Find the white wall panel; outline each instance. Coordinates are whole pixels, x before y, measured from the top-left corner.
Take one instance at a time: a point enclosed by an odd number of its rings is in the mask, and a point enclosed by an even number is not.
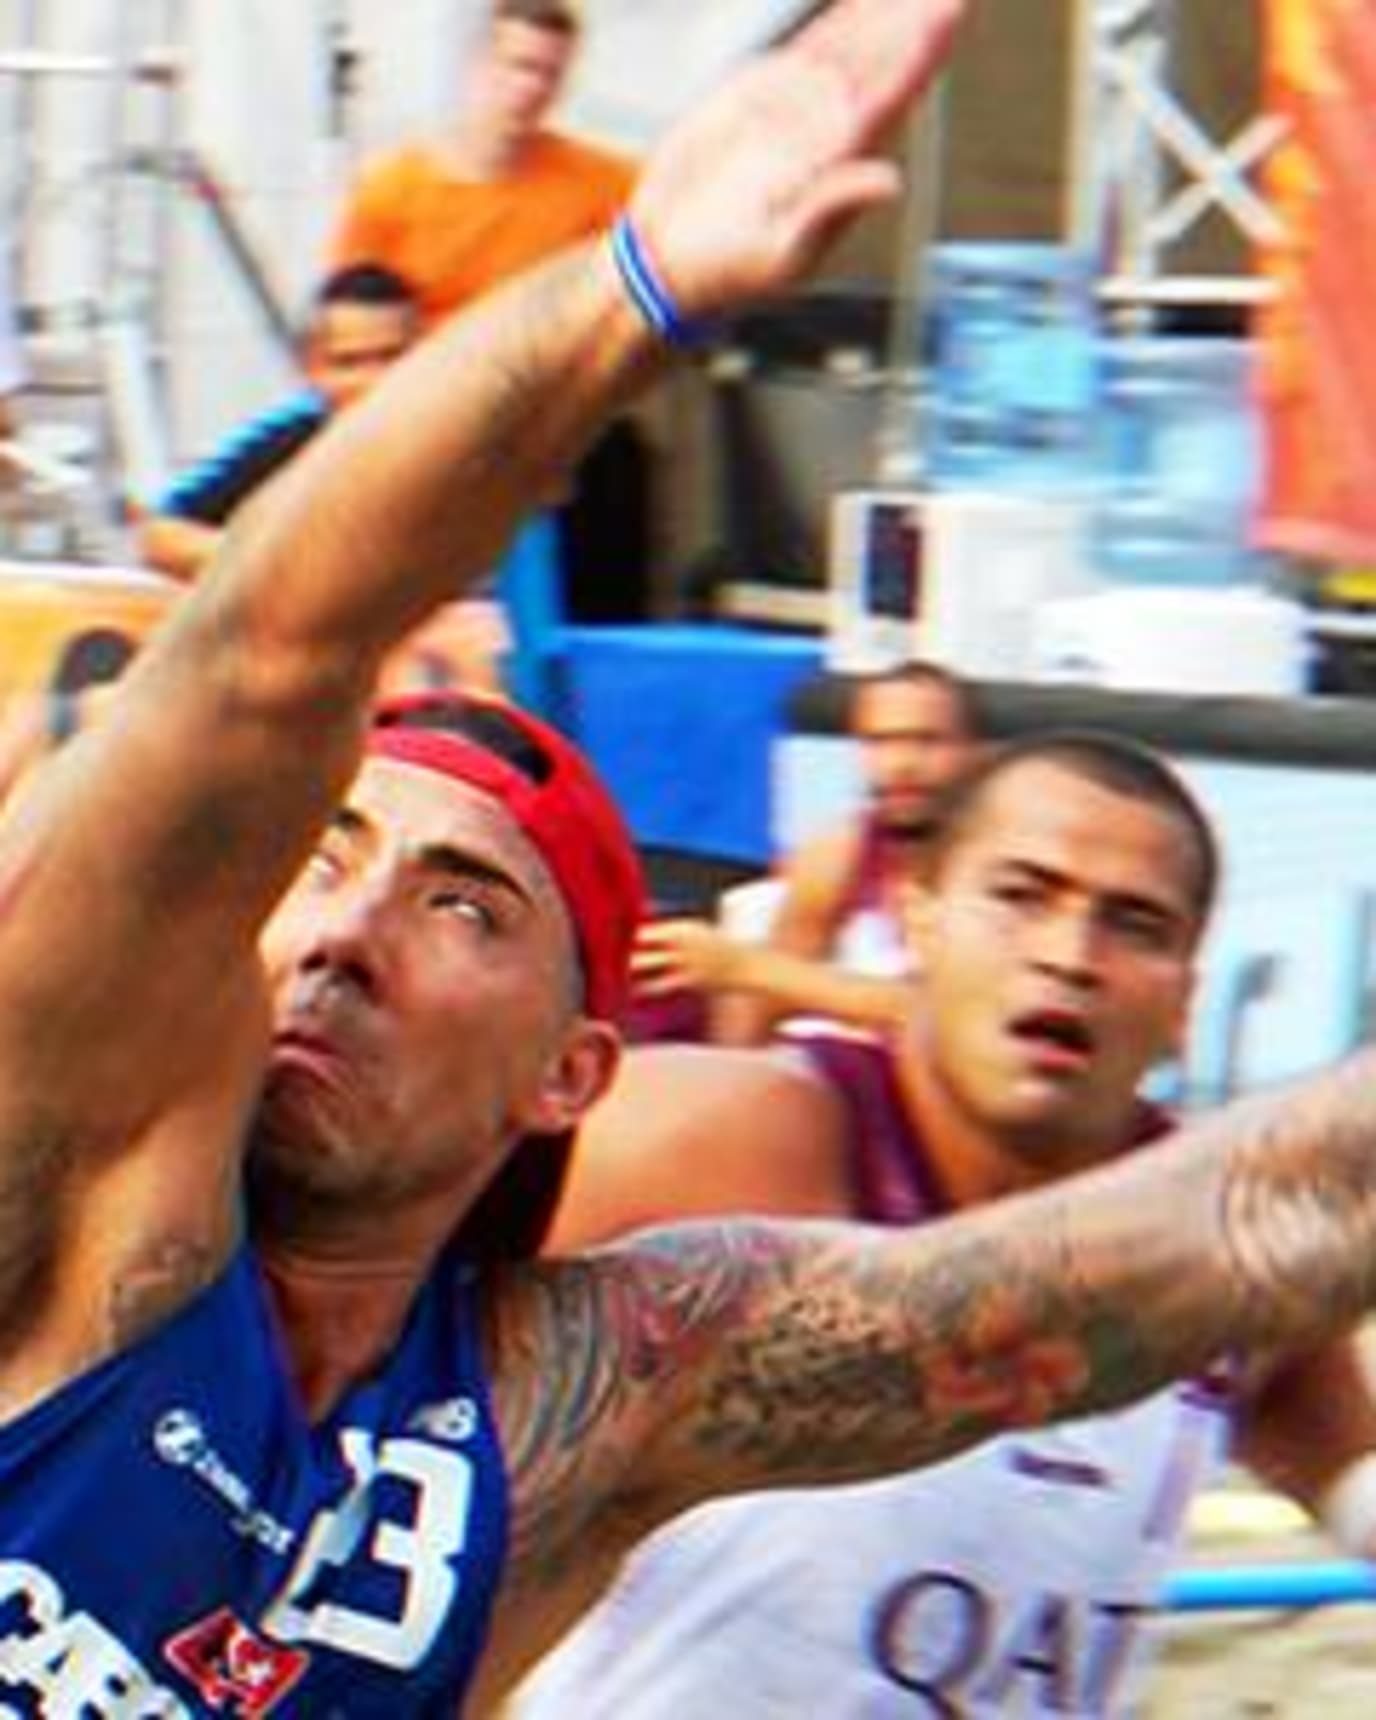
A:
[[[805,9],[800,0],[714,0],[688,7],[673,0],[588,0],[585,60],[568,105],[569,118],[588,131],[636,149],[645,147],[667,121],[692,101],[738,58],[765,41]]]
[[[483,0],[0,0],[0,54],[34,46],[71,55],[116,54],[121,29],[144,46],[163,41],[184,56],[185,78],[175,99],[139,87],[123,109],[126,137],[147,144],[174,112],[173,141],[197,147],[216,171],[281,298],[297,310],[318,275],[325,236],[346,174],[362,155],[442,123],[455,101],[463,55],[483,17]],[[166,340],[170,437],[177,457],[190,457],[290,384],[291,372],[240,274],[195,199],[171,182],[145,181],[125,186],[127,246],[139,252],[133,282],[155,306],[156,335]],[[0,69],[0,213],[24,204],[25,300],[49,309],[65,300],[111,302],[110,214],[119,141],[113,83],[70,78],[27,87]],[[663,0],[586,0],[587,41],[564,111],[569,125],[635,151],[727,64],[799,10],[799,0],[712,0],[689,8]],[[332,51],[343,38],[359,50],[351,96],[342,104],[333,98]],[[154,197],[166,227],[153,225]]]

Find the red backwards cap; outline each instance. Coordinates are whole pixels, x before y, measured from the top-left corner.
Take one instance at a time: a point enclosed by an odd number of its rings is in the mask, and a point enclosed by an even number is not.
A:
[[[499,800],[540,854],[560,892],[576,932],[584,974],[586,1010],[592,1016],[615,1020],[622,1013],[628,994],[630,952],[644,909],[644,883],[633,844],[617,807],[583,755],[557,731],[520,708],[500,700],[446,689],[389,699],[378,708],[367,744],[367,754],[431,770],[471,785]],[[537,776],[508,761],[480,739],[445,724],[462,724],[464,713],[489,714],[536,752],[544,767]]]

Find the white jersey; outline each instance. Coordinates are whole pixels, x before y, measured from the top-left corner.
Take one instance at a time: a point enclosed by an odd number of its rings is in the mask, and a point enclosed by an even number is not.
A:
[[[1144,1628],[1177,1549],[1189,1499],[1223,1459],[1228,1422],[1227,1399],[1213,1387],[1185,1385],[1116,1415],[999,1439],[943,1465],[906,1477],[830,1490],[755,1495],[696,1509],[650,1538],[628,1559],[612,1592],[530,1677],[509,1708],[521,1720],[947,1720],[1097,1720],[1126,1713]]]

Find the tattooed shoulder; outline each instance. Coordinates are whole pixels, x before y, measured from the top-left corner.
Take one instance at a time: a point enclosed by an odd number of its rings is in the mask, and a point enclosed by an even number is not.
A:
[[[765,1282],[788,1272],[798,1250],[797,1226],[786,1233],[774,1226],[705,1223],[647,1232],[613,1248],[513,1271],[502,1279],[488,1307],[495,1401],[509,1467],[518,1541],[549,1546],[565,1541],[628,1490],[629,1467],[663,1406],[662,1392],[734,1324]]]

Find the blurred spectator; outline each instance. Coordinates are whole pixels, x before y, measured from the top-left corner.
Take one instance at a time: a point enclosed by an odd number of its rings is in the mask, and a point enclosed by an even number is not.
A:
[[[309,386],[233,434],[214,454],[172,483],[140,531],[140,550],[147,564],[181,581],[195,578],[216,550],[235,512],[302,449],[333,416],[362,398],[414,341],[420,328],[415,299],[406,283],[392,270],[374,263],[356,263],[333,272],[319,289],[302,343],[302,364]],[[410,686],[461,685],[473,690],[501,691],[501,662],[511,643],[500,604],[473,596],[439,611],[394,655],[383,681],[388,693]]]
[[[215,551],[234,512],[313,438],[333,414],[358,400],[412,343],[419,327],[414,297],[404,281],[388,268],[362,262],[331,274],[318,291],[301,344],[301,364],[309,386],[233,433],[216,452],[174,482],[156,501],[140,532],[140,551],[147,564],[179,580],[194,579]]]
[[[682,919],[653,922],[643,930],[635,959],[641,1003],[687,991],[710,998],[710,1036],[723,1044],[760,1044],[783,1018],[806,1012],[877,1031],[900,1022],[913,998],[902,926],[903,895],[920,877],[937,799],[974,760],[980,724],[970,688],[950,672],[933,664],[915,662],[858,680],[853,692],[848,726],[859,748],[866,798],[862,810],[846,824],[801,846],[782,867],[781,890],[763,939],[750,939],[708,922]]]
[[[579,15],[565,0],[492,0],[481,37],[465,69],[457,114],[446,132],[409,143],[367,165],[347,198],[330,247],[335,267],[367,258],[387,264],[411,284],[426,327],[510,276],[538,263],[564,246],[608,228],[628,197],[635,171],[632,161],[546,126],[576,56],[581,34]],[[556,511],[564,581],[563,604],[572,620],[598,622],[642,619],[646,611],[650,556],[649,461],[643,435],[631,420],[611,426],[578,468],[570,495]]]
[[[332,244],[332,262],[337,266],[367,259],[387,264],[411,284],[427,326],[511,275],[530,267],[565,245],[608,227],[628,195],[635,171],[629,161],[544,126],[564,84],[579,42],[579,17],[563,0],[493,0],[482,41],[467,67],[456,121],[446,133],[410,144],[367,165],[347,201]]]

